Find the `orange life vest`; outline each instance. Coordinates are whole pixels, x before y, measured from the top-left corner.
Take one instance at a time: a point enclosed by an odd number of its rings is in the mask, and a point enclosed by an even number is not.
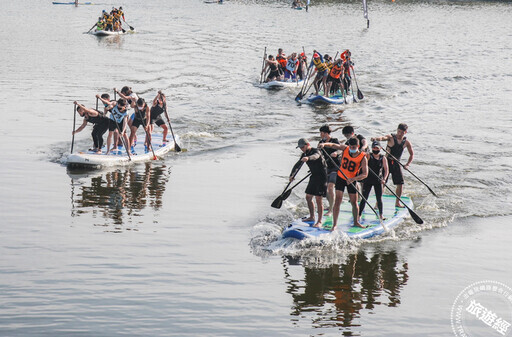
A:
[[[347,178],[352,178],[356,177],[359,171],[362,161],[365,156],[365,152],[361,152],[355,157],[350,156],[349,147],[348,147],[343,151],[340,168]],[[343,179],[346,180],[342,173],[338,171],[338,176]]]
[[[336,63],[332,68],[330,72],[330,76],[333,78],[338,79],[341,75],[343,68]]]

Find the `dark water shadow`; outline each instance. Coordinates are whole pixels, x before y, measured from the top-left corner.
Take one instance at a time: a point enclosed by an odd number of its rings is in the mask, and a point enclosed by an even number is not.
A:
[[[90,218],[95,226],[105,226],[107,231],[113,231],[117,232],[130,229],[137,230],[137,223],[141,223],[140,217],[149,212],[158,211],[162,206],[162,198],[165,191],[166,185],[170,178],[170,166],[149,162],[141,165],[126,167],[107,172],[75,171],[67,171],[71,179],[71,217],[77,217]]]
[[[358,336],[360,324],[360,316],[374,314],[373,309],[379,306],[396,307],[400,305],[400,293],[408,280],[408,263],[400,259],[395,251],[370,254],[360,251],[354,254],[349,255],[344,263],[321,268],[313,267],[304,267],[302,277],[291,276],[297,273],[296,265],[301,265],[301,261],[290,257],[283,257],[283,264],[287,288],[286,292],[292,296],[293,302],[290,313],[292,324],[311,324],[312,328],[336,328],[345,336]]]

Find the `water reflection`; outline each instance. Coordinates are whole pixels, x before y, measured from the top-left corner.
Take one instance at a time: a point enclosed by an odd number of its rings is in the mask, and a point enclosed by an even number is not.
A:
[[[72,204],[71,213],[72,217],[79,217],[89,216],[95,219],[102,219],[102,223],[95,223],[95,225],[106,226],[114,225],[116,230],[121,230],[121,225],[133,224],[137,217],[144,215],[144,210],[148,207],[150,212],[159,210],[162,205],[162,199],[165,188],[170,176],[170,168],[162,164],[147,163],[142,166],[120,168],[114,171],[106,172],[99,172],[95,174],[73,171],[67,171],[71,179],[71,198]]]
[[[395,251],[383,253],[376,253],[371,256],[363,251],[349,255],[345,263],[324,268],[310,267],[304,267],[304,274],[298,278],[291,275],[297,271],[293,265],[301,264],[297,259],[286,257],[283,261],[287,285],[287,293],[292,294],[293,304],[291,315],[293,324],[298,325],[306,320],[315,328],[338,328],[343,331],[343,335],[356,336],[357,332],[350,327],[360,326],[359,319],[363,314],[371,314],[373,309],[377,306],[397,307],[400,303],[400,291],[407,282],[408,278],[408,266],[406,262],[400,261]]]

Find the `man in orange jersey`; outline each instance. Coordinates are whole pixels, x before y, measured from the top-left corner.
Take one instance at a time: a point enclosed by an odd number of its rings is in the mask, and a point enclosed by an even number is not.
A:
[[[364,152],[359,151],[359,140],[356,138],[350,138],[348,141],[348,145],[343,144],[327,143],[319,144],[319,148],[326,147],[334,148],[342,151],[338,173],[338,175],[335,187],[336,190],[335,201],[333,209],[333,224],[332,231],[336,228],[341,203],[343,198],[343,194],[346,186],[348,192],[350,201],[352,206],[353,222],[353,226],[364,228],[366,227],[359,223],[359,206],[357,202],[357,194],[355,183],[366,178],[368,174],[368,161]]]
[[[409,153],[409,158],[404,167],[407,170],[412,162],[414,157],[414,153],[411,142],[404,136],[407,134],[408,126],[404,123],[399,123],[396,134],[391,134],[384,136],[371,138],[372,141],[387,141],[387,147],[386,151],[389,152],[387,156],[389,169],[389,172],[392,177],[393,182],[396,186],[396,193],[399,198],[402,194],[404,181],[401,167],[398,161],[399,161],[405,148],[406,148]],[[399,207],[404,207],[397,198],[394,206]]]

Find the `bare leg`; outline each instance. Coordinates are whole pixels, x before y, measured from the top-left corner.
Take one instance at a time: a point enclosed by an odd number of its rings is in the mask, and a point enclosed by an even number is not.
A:
[[[313,195],[309,194],[306,194],[306,199],[309,211],[309,217],[305,219],[302,220],[305,221],[313,221],[315,220],[314,215],[314,204],[312,200],[313,199]]]
[[[163,124],[161,125],[163,126],[161,126],[163,130],[163,142],[167,142],[168,141],[167,138],[168,129],[167,125]]]
[[[337,225],[337,222],[339,214],[340,207],[343,197],[343,191],[337,190],[336,189],[335,196],[335,200],[333,210],[333,225],[332,230],[335,230]]]
[[[317,207],[318,218],[316,223],[315,226],[316,227],[320,227],[322,223],[323,209],[324,211],[322,200],[323,199],[322,196],[315,196]]]
[[[333,183],[329,183],[327,189],[327,196],[326,196],[329,203],[328,213],[325,215],[328,216],[332,215],[333,211],[334,197],[335,196],[334,189],[335,184]]]
[[[401,197],[403,189],[403,184],[399,184],[397,185],[396,186],[396,193],[398,197]],[[400,203],[399,199],[396,199],[396,201],[395,206],[397,207],[404,208],[405,206]]]
[[[359,222],[359,206],[357,200],[357,194],[355,193],[349,193],[349,197],[352,207],[352,211],[354,222],[353,226],[365,228],[365,226],[361,225]]]
[[[129,136],[130,143],[129,141],[129,146],[132,147],[134,146],[135,137],[137,129],[135,126],[131,126],[130,129],[131,133],[130,131],[130,138]]]
[[[110,146],[112,141],[113,131],[109,131],[107,139],[107,150],[106,154],[108,154],[110,152],[111,148]]]

